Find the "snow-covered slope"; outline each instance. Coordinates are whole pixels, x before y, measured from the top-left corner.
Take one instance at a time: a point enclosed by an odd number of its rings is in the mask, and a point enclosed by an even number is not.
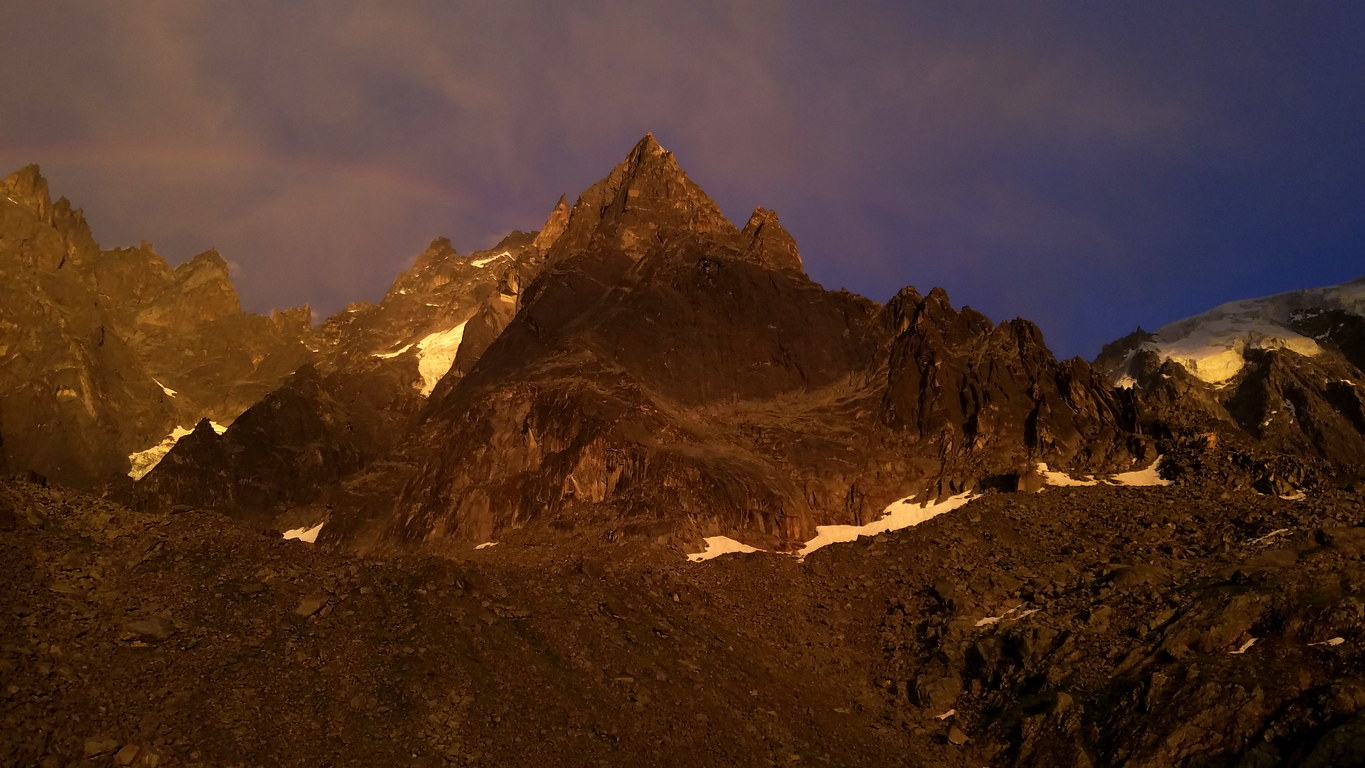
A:
[[[430,333],[416,343],[419,371],[422,378],[421,394],[425,397],[430,396],[437,383],[452,367],[463,339],[464,331],[468,321],[464,321],[451,328]],[[370,356],[377,359],[392,359],[413,349],[414,343],[409,343],[392,352],[374,353]]]
[[[417,343],[419,363],[419,370],[423,380],[422,396],[429,396],[440,379],[450,370],[463,339],[467,321],[449,329],[431,333]]]
[[[1196,377],[1208,383],[1220,384],[1236,376],[1245,363],[1244,352],[1248,349],[1285,348],[1307,356],[1317,355],[1323,350],[1316,340],[1294,330],[1293,325],[1322,313],[1334,310],[1365,317],[1365,277],[1340,285],[1293,291],[1260,298],[1229,302],[1203,313],[1174,322],[1161,328],[1152,339],[1139,345],[1128,359],[1142,350],[1152,350],[1163,359],[1177,362]]]
[[[148,448],[129,455],[131,468],[127,475],[135,480],[139,480],[154,468],[175,445],[180,439],[192,433],[193,427],[176,426],[173,431],[156,444]],[[214,431],[221,435],[228,428],[215,422],[210,423]]]

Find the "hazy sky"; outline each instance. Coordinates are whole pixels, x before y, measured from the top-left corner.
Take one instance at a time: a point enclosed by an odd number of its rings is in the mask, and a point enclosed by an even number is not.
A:
[[[232,263],[246,308],[260,311],[307,302],[327,314],[357,299],[375,300],[430,239],[445,234],[463,253],[487,246],[508,230],[537,228],[560,194],[575,195],[610,169],[647,130],[676,153],[682,166],[739,224],[757,204],[773,208],[796,237],[812,278],[882,301],[904,285],[939,287],[997,320],[1023,315],[1037,322],[1058,354],[1094,356],[1101,344],[1141,324],[1150,329],[1224,301],[1365,276],[1365,3],[1033,2],[454,2],[0,2],[0,175],[38,161],[55,192],[81,207],[105,247],[150,240],[172,264],[214,246]]]

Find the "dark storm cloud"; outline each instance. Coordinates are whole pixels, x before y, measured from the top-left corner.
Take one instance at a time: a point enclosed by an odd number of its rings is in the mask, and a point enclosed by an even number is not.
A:
[[[10,62],[0,97],[0,165],[41,162],[55,189],[86,209],[99,239],[107,245],[150,239],[173,261],[214,245],[240,266],[239,285],[249,308],[310,302],[329,312],[356,298],[373,299],[431,237],[448,234],[463,251],[487,245],[511,228],[536,228],[559,193],[575,194],[607,171],[645,131],[652,130],[733,219],[760,205],[776,208],[798,239],[814,278],[883,300],[904,284],[937,285],[998,319],[1020,314],[1037,320],[1062,353],[1086,352],[1139,323],[1153,326],[1223,300],[1356,277],[1365,236],[1358,128],[1365,120],[1361,12],[1350,5],[1220,7],[1100,4],[700,3],[173,3],[52,3],[0,7],[0,38]]]

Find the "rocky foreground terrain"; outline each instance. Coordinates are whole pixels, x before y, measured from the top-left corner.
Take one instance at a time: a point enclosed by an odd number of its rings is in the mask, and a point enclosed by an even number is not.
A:
[[[0,764],[21,766],[524,765],[956,766],[1075,765],[1365,766],[1365,508],[1358,494],[1330,490],[1294,500],[1217,486],[1047,488],[1039,493],[992,493],[913,528],[822,549],[805,559],[760,553],[690,563],[676,551],[637,540],[519,543],[513,538],[460,559],[420,556],[362,558],[324,551],[209,511],[136,512],[105,500],[14,478],[0,485],[0,754]]]

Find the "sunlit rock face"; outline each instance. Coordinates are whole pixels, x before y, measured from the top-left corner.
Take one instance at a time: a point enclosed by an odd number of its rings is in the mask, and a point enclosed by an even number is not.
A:
[[[1198,379],[1211,384],[1223,384],[1237,376],[1246,364],[1248,354],[1260,350],[1286,350],[1308,357],[1316,356],[1326,348],[1341,352],[1359,365],[1362,352],[1361,337],[1362,323],[1365,319],[1365,277],[1342,285],[1288,292],[1262,298],[1229,302],[1203,313],[1174,322],[1132,345],[1126,356],[1108,361],[1109,373],[1122,377],[1138,352],[1150,351],[1159,358],[1177,363]]]
[[[282,313],[270,318],[242,313],[223,258],[210,251],[173,270],[145,244],[136,248],[103,250],[95,243],[80,211],[63,199],[52,202],[37,166],[28,166],[0,183],[0,418],[6,426],[5,459],[12,469],[35,471],[61,483],[86,488],[125,483],[132,455],[157,445],[178,426],[192,425],[204,416],[226,424],[279,383],[307,357],[308,323],[297,314]]]
[[[644,537],[700,550],[702,537],[726,535],[766,549],[795,549],[823,524],[866,524],[904,497],[947,498],[990,479],[1027,473],[1036,461],[1110,471],[1149,465],[1154,453],[1135,429],[1130,397],[1114,391],[1082,361],[1057,362],[1031,323],[993,324],[976,312],[955,310],[941,290],[922,296],[910,288],[885,306],[851,294],[827,291],[805,277],[796,245],[771,212],[759,208],[742,230],[727,221],[666,151],[647,135],[611,173],[579,196],[561,235],[548,247],[546,265],[519,298],[519,311],[466,376],[442,380],[417,426],[382,461],[384,472],[364,471],[346,483],[318,543],[357,549],[424,548],[453,551],[497,539],[510,530]]]
[[[277,526],[312,525],[327,518],[325,499],[343,478],[360,475],[372,462],[385,456],[415,425],[429,400],[452,387],[474,367],[480,356],[514,316],[522,288],[539,270],[548,247],[537,233],[511,233],[491,249],[460,255],[446,238],[436,238],[393,283],[379,304],[356,304],[326,320],[314,333],[310,361],[244,412],[221,436],[202,429],[179,443],[137,483],[136,498],[141,506],[163,508],[177,504],[214,507],[235,516]],[[562,200],[549,215],[544,232],[561,231],[568,211]]]
[[[12,470],[33,470],[57,482],[83,488],[109,487],[125,493],[129,482],[150,475],[169,448],[204,419],[226,427],[306,365],[314,365],[332,399],[308,404],[310,409],[341,417],[369,441],[369,454],[388,446],[449,372],[462,377],[515,313],[519,294],[543,263],[548,243],[534,233],[512,233],[493,249],[462,257],[443,238],[434,241],[377,305],[357,305],[314,328],[308,307],[259,315],[242,312],[226,259],[211,250],[173,269],[149,245],[103,250],[95,243],[81,213],[62,199],[52,202],[37,166],[29,166],[0,182],[0,349],[0,423],[5,425],[4,459]],[[281,445],[313,435],[282,414],[278,434],[261,425],[250,442]],[[562,232],[569,214],[562,200],[547,220],[546,233]],[[167,487],[163,481],[148,482],[139,497],[159,504],[172,502],[151,489]],[[206,487],[223,468],[199,466],[198,475]],[[338,461],[329,478],[355,470],[356,461]],[[255,469],[236,479],[251,485],[260,482]],[[350,403],[338,411],[328,403]]]
[[[1365,363],[1365,278],[1340,285],[1295,291],[1262,298],[1231,302],[1163,327],[1154,334],[1139,331],[1108,346],[1095,363],[1121,385],[1140,392],[1158,424],[1157,431],[1192,434],[1211,433],[1232,444],[1319,460],[1320,470],[1346,483],[1365,476],[1365,373],[1359,367]],[[1270,477],[1264,484],[1287,492],[1294,485],[1283,477]]]

